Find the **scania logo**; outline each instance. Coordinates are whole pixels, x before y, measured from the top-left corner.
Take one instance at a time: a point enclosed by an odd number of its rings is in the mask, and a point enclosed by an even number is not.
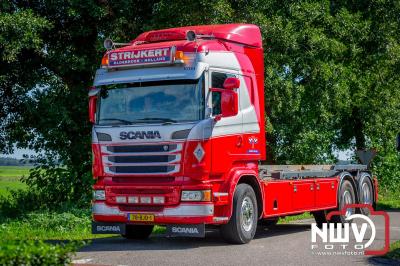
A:
[[[197,228],[183,227],[172,227],[172,232],[174,233],[178,233],[195,234],[199,234],[198,230]]]
[[[122,131],[124,132],[120,132],[120,138],[121,140],[132,139],[153,139],[157,138],[161,139],[161,137],[159,131],[134,131],[126,132]]]
[[[120,232],[120,227],[118,226],[97,226],[97,231],[110,232]]]

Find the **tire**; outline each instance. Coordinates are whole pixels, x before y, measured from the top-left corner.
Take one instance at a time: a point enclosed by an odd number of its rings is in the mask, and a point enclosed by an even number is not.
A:
[[[361,182],[359,184],[359,191],[360,199],[359,203],[362,204],[367,204],[373,206],[373,201],[374,203],[373,196],[373,188],[371,180],[366,176],[361,180]],[[368,208],[360,208],[360,210],[361,214],[366,215],[370,215],[370,209]]]
[[[223,239],[229,243],[236,244],[244,244],[250,242],[253,238],[255,234],[257,226],[258,215],[257,202],[255,193],[251,186],[244,184],[239,184],[236,188],[233,199],[233,212],[231,217],[228,223],[221,226],[220,232]]]
[[[129,239],[146,239],[151,235],[152,231],[153,231],[154,225],[135,225],[127,224],[126,227],[126,233],[122,235],[124,238]]]
[[[316,222],[317,226],[320,228],[322,228],[323,223],[327,223],[326,215],[325,211],[317,211],[312,213]]]
[[[338,211],[343,209],[345,205],[350,204],[355,204],[356,200],[354,188],[352,184],[349,180],[343,180],[340,187],[339,197],[338,201],[339,201]],[[354,208],[349,208],[348,210],[347,208],[345,215],[337,215],[333,216],[330,222],[337,223],[350,223],[353,221],[345,219],[356,212]]]
[[[273,218],[269,219],[264,219],[259,221],[258,223],[259,225],[267,228],[270,229],[274,228],[279,220],[279,218]]]

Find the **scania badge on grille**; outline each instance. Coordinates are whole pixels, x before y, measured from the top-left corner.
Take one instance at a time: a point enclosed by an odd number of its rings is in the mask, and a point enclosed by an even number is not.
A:
[[[123,131],[121,132],[120,133],[120,138],[121,140],[132,139],[153,139],[157,138],[161,139],[161,135],[160,135],[159,131],[131,131],[127,132]]]

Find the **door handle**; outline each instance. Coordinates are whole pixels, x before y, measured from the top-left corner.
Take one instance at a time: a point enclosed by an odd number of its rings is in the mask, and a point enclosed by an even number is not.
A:
[[[237,147],[241,147],[243,142],[243,137],[242,136],[238,136],[237,139],[236,147],[237,145]]]

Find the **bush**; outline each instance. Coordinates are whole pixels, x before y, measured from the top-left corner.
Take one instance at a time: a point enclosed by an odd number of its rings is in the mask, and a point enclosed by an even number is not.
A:
[[[29,212],[36,210],[44,209],[48,204],[42,200],[41,196],[37,192],[27,189],[29,190],[10,190],[10,195],[0,197],[0,222],[7,218],[15,218],[20,217]]]
[[[24,265],[28,266],[33,265],[67,265],[71,263],[71,256],[82,246],[83,242],[71,242],[67,244],[58,244],[54,245],[39,241],[9,241],[0,243],[0,265],[8,266],[19,265]]]
[[[79,240],[92,238],[91,229],[90,210],[71,209],[64,211],[40,211],[26,214],[22,217],[15,219],[8,218],[3,220],[3,223],[0,223],[0,234],[3,240],[20,240],[24,239],[29,240],[47,240],[51,239],[56,240]]]

